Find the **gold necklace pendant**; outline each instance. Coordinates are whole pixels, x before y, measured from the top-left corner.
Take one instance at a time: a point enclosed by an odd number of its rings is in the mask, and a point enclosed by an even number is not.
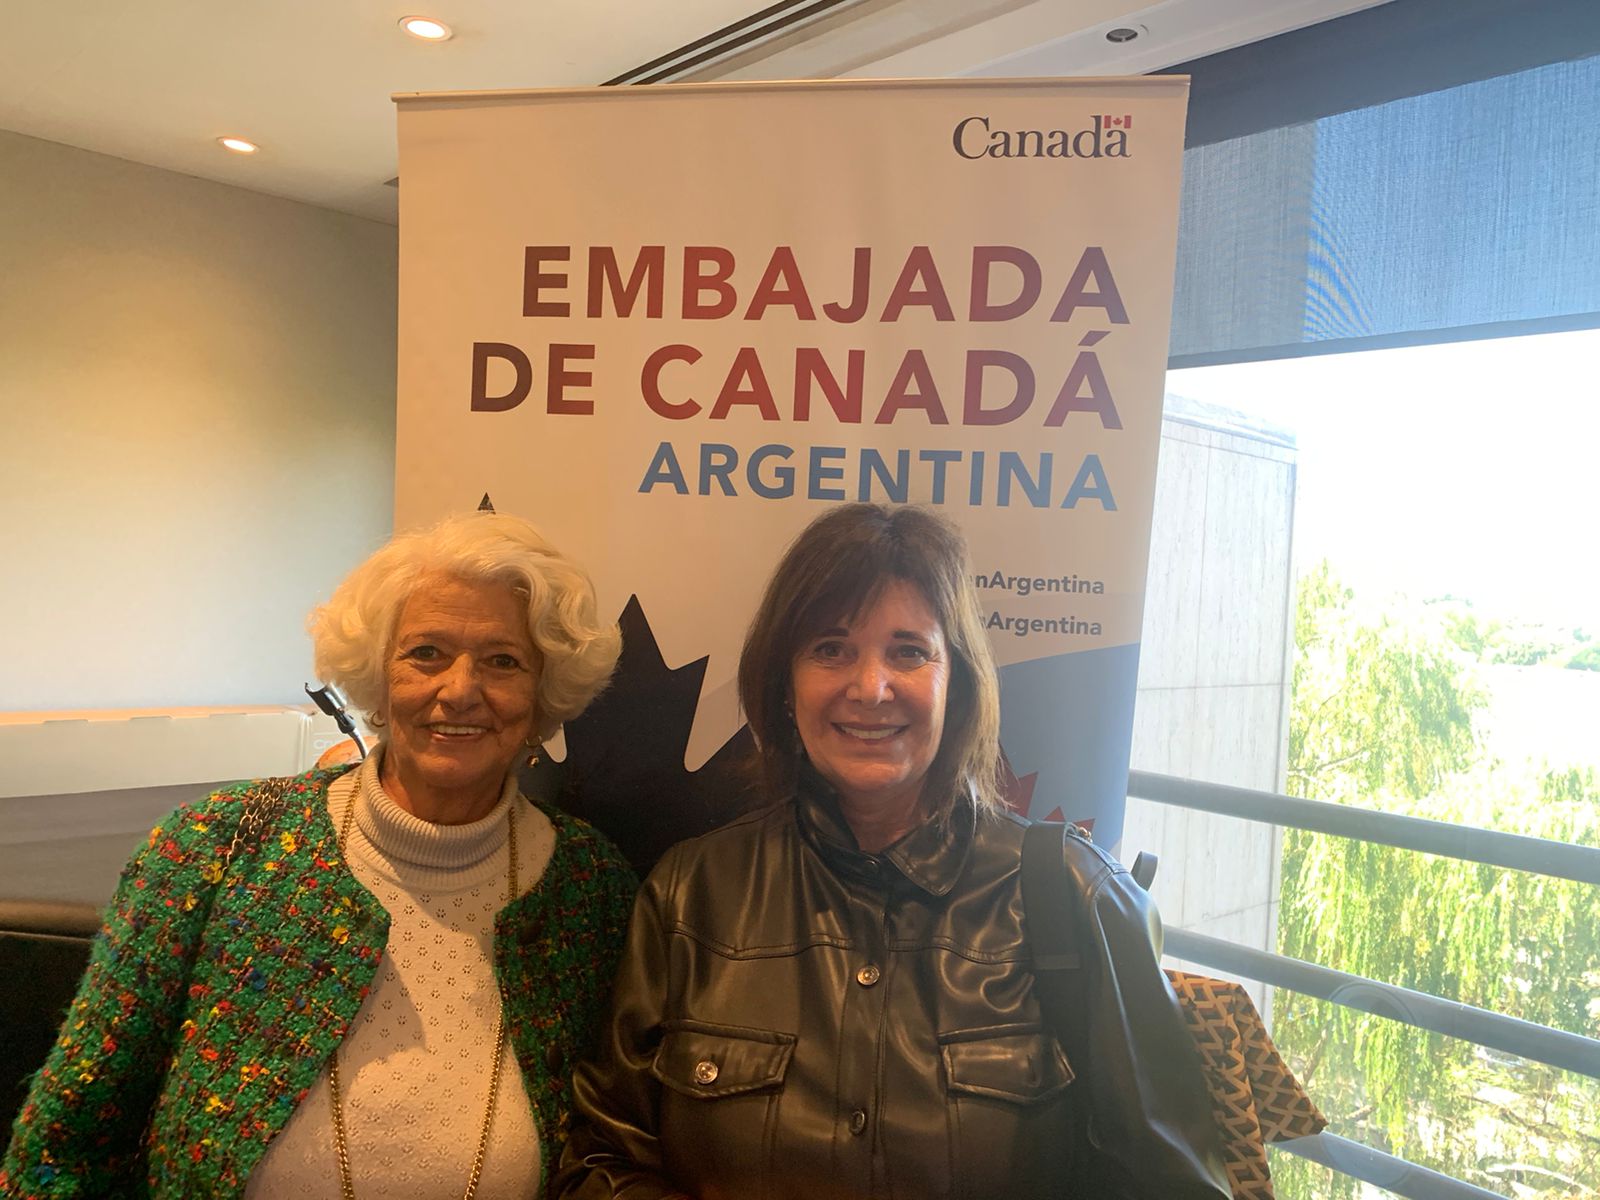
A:
[[[506,1040],[505,1020],[502,1002],[498,1011],[489,1091],[484,1118],[463,1200],[474,1200],[483,1168],[495,1113]],[[356,1200],[342,1108],[341,1088],[337,1058],[338,1047],[334,1048],[328,1067],[331,1110],[342,1200]],[[518,863],[514,798],[508,810],[508,876],[507,906],[517,899]],[[351,798],[342,822],[337,842],[340,857],[348,869],[346,848],[351,825],[360,790],[359,784]]]

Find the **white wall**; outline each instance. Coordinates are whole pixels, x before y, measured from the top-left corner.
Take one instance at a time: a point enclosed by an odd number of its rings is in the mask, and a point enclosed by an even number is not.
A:
[[[304,615],[392,526],[397,231],[393,227],[0,131],[0,625],[7,645],[0,667],[0,710],[297,702],[310,668]]]

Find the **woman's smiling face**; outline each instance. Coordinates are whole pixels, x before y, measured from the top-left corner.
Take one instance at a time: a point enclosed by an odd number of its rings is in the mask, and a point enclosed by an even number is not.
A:
[[[792,699],[796,726],[810,763],[852,805],[876,808],[914,805],[942,740],[950,669],[949,655],[942,627],[918,587],[898,578],[886,585],[869,610],[806,641],[792,664]]]
[[[387,741],[382,780],[394,799],[413,814],[438,822],[458,823],[479,818],[495,804],[508,773],[536,729],[539,658],[528,630],[526,602],[507,584],[435,576],[422,580],[399,613],[388,670]]]

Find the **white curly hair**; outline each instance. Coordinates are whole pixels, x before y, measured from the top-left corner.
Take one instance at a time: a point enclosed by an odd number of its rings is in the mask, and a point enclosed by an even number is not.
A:
[[[387,703],[387,667],[399,614],[420,583],[434,576],[508,584],[526,603],[528,631],[541,658],[536,697],[538,739],[549,738],[562,723],[580,714],[610,680],[622,644],[616,624],[600,624],[592,582],[586,572],[559,552],[528,521],[509,515],[480,512],[448,518],[429,528],[397,535],[353,570],[335,590],[328,603],[314,608],[308,620],[318,678],[335,685],[378,726]]]

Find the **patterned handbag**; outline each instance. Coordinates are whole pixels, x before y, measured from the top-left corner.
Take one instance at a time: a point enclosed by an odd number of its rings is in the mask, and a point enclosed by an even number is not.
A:
[[[1215,1116],[1222,1135],[1226,1164],[1235,1200],[1274,1200],[1266,1144],[1316,1134],[1326,1126],[1326,1119],[1310,1099],[1276,1049],[1248,993],[1240,984],[1170,969],[1166,973],[1178,997],[1190,1031],[1199,1050]]]

